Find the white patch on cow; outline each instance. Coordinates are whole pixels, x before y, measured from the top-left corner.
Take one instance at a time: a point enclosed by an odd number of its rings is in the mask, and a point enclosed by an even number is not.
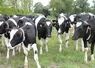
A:
[[[24,16],[19,19],[22,19],[27,18]]]
[[[64,17],[60,17],[59,19],[58,17],[58,22],[59,26],[65,21]]]
[[[12,29],[10,33],[10,42],[12,40],[15,34],[18,30],[19,29]]]
[[[0,26],[5,22],[1,21],[0,21]]]
[[[94,54],[92,54],[91,57],[91,61],[95,60],[94,59]]]
[[[19,17],[17,15],[13,15],[14,19],[15,18]]]
[[[82,22],[77,22],[76,27],[80,27],[78,26],[82,25]]]
[[[63,13],[61,13],[60,16],[65,16],[65,14]]]
[[[45,18],[45,16],[44,15],[40,15],[37,19],[36,17],[35,24],[37,29],[37,25],[41,18]]]
[[[49,26],[51,23],[52,22],[48,21],[45,23]]]
[[[58,33],[61,33],[61,29],[59,27]]]
[[[84,22],[85,24],[89,24],[85,21]]]
[[[15,20],[11,18],[8,20],[12,21],[17,27],[17,24]]]
[[[93,16],[95,15],[91,13],[87,13],[91,16]]]
[[[71,22],[74,22],[74,17],[75,19],[74,15],[72,15],[68,18],[70,18]]]
[[[29,22],[26,22],[25,25],[31,25],[31,26],[33,25]]]

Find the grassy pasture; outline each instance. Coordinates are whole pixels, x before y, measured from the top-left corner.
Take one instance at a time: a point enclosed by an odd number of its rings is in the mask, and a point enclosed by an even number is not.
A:
[[[88,57],[88,63],[85,63],[84,60],[84,54],[81,50],[81,45],[79,41],[79,50],[77,51],[75,51],[75,41],[71,40],[71,36],[70,35],[69,44],[69,48],[66,48],[65,45],[65,41],[63,36],[62,35],[63,39],[62,37],[63,40],[62,51],[63,52],[59,53],[59,42],[57,36],[56,30],[53,28],[52,36],[49,40],[48,47],[49,47],[49,51],[47,54],[45,50],[45,44],[43,47],[43,53],[41,56],[39,53],[39,60],[42,67],[43,68],[95,68],[95,61],[90,61],[90,48],[89,46]],[[10,51],[10,59],[8,60],[6,60],[6,47],[2,47],[0,44],[0,68],[23,68],[24,60],[24,56],[23,51],[22,49],[20,53],[16,52],[16,56],[12,56],[12,54]],[[36,68],[36,64],[33,58],[33,50],[31,49],[29,53],[28,60],[29,68]],[[38,39],[37,38],[37,43],[38,49],[39,51],[39,47],[40,47]]]

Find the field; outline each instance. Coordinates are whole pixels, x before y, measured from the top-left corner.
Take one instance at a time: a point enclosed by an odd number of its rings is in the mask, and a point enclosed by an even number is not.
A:
[[[59,53],[59,44],[56,31],[53,27],[52,37],[49,39],[48,48],[49,46],[49,51],[50,52],[46,53],[45,48],[45,46],[43,46],[43,53],[41,56],[39,53],[39,60],[42,67],[43,68],[95,68],[95,61],[90,61],[90,48],[89,46],[88,57],[88,63],[85,63],[84,60],[84,54],[81,50],[81,45],[79,42],[79,49],[77,52],[75,49],[75,41],[71,40],[71,35],[69,41],[69,46],[67,49],[65,46],[65,41],[63,36],[63,40],[62,51],[63,52]],[[22,49],[20,53],[16,52],[16,56],[12,56],[12,54],[10,51],[10,58],[8,61],[6,58],[6,49],[5,45],[4,48],[1,44],[0,47],[0,68],[23,68],[24,60],[24,56],[23,51]],[[28,58],[29,64],[29,68],[37,68],[36,65],[36,64],[33,58],[33,51],[31,48],[31,52],[30,50]],[[39,46],[39,42],[37,39],[37,43],[38,49],[39,51],[40,44]]]

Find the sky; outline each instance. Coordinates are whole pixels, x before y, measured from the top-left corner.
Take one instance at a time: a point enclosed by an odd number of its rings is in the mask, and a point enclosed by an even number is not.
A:
[[[49,4],[50,0],[33,0],[33,5],[38,2],[40,2],[45,6]],[[88,0],[88,4],[89,2],[91,7],[93,4],[92,5],[92,0]]]

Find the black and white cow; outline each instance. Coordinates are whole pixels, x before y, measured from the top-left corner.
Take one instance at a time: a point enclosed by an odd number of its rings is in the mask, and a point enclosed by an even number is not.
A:
[[[24,68],[28,68],[28,60],[27,58],[28,54],[28,50],[29,52],[32,47],[34,51],[34,60],[36,61],[37,67],[37,68],[41,68],[41,67],[38,60],[38,50],[36,44],[36,30],[35,25],[31,19],[30,22],[28,18],[28,21],[25,21],[23,18],[23,22],[25,22],[24,26],[20,28],[13,28],[10,32],[10,39],[8,45],[9,50],[10,48],[13,49],[19,44],[23,42],[24,45],[22,45],[25,56],[24,67]],[[20,21],[19,22],[20,24]]]
[[[48,42],[48,37],[51,37],[52,25],[51,21],[47,20],[46,20],[45,16],[40,14],[41,15],[37,15],[34,19],[35,24],[38,36],[38,38],[40,41],[40,46],[41,44],[40,49],[40,53],[41,55],[43,51],[42,50],[43,42],[41,41],[45,40],[46,48],[46,52],[48,52],[48,44],[47,46]]]
[[[74,14],[69,16],[69,21],[71,25],[70,33],[71,32],[73,33],[71,33],[73,36],[74,32],[74,27],[76,23],[76,21],[81,17],[77,16],[77,14]],[[83,53],[84,51],[84,47],[83,40],[81,39],[82,51]],[[78,50],[78,41],[80,40],[76,40],[76,50]],[[83,18],[83,17],[82,16],[82,18]]]
[[[75,25],[75,30],[74,34],[72,38],[74,40],[78,40],[76,39],[82,38],[83,40],[84,46],[85,58],[84,57],[86,63],[87,61],[87,53],[88,51],[87,42],[91,43],[91,60],[94,60],[94,52],[93,54],[95,40],[95,19],[93,19],[86,21],[78,20]]]
[[[0,14],[0,34],[2,37],[1,36],[2,41],[1,39],[2,43],[2,46],[4,46],[4,37],[5,29],[1,29],[4,27],[7,28],[6,24],[4,25],[1,24],[5,23],[6,23],[6,22],[9,18],[9,16],[5,14]]]
[[[10,18],[6,21],[2,21],[0,24],[0,34],[5,34],[3,35],[7,38],[3,38],[6,40],[4,40],[5,42],[6,47],[8,43],[8,41],[10,38],[9,32],[10,33],[8,30],[13,29],[11,28],[17,27],[17,23],[19,19],[19,17],[15,16],[14,16]],[[7,55],[6,57],[8,60],[9,56],[9,50],[7,50]],[[15,50],[13,48],[13,52],[12,54],[14,57],[15,53]],[[1,19],[1,18],[0,17],[0,19]],[[20,52],[20,49],[19,50]]]
[[[61,35],[64,33],[66,33],[66,39],[65,37],[66,42],[66,46],[68,49],[68,45],[69,33],[70,24],[66,16],[62,13],[60,14],[59,14],[58,18],[55,20],[53,20],[53,27],[54,25],[58,33],[58,38],[60,43],[59,52],[63,51],[62,50],[62,42]],[[55,22],[55,23],[54,24],[54,22]]]
[[[71,24],[76,24],[76,21],[80,19],[84,21],[90,20],[91,19],[95,19],[95,15],[91,13],[87,13],[83,12],[84,13],[74,14],[69,16],[69,21],[70,19]],[[82,50],[83,53],[84,51],[84,46],[82,38],[81,37]],[[78,40],[76,40],[76,50],[78,50]],[[74,26],[71,26],[72,29],[73,27],[73,33],[74,31]]]

